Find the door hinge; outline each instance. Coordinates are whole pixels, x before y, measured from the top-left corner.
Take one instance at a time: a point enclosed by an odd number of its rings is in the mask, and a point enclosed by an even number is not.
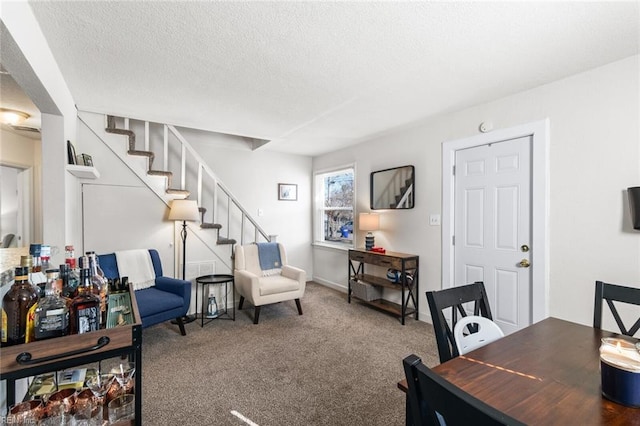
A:
[[[453,235],[452,238],[452,245],[455,245],[455,235]]]
[[[452,167],[452,175],[455,176],[456,168],[456,167],[454,164]]]

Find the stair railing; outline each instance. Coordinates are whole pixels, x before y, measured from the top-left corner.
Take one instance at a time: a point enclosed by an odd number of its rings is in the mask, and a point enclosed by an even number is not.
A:
[[[231,203],[242,213],[241,222],[241,230],[240,245],[244,244],[245,240],[245,225],[247,221],[254,227],[254,241],[258,241],[261,235],[266,241],[270,241],[270,237],[251,216],[236,198],[232,194],[230,190],[220,181],[211,169],[197,152],[173,125],[165,125],[165,129],[171,132],[182,145],[181,160],[181,189],[184,189],[186,176],[186,155],[187,151],[196,160],[198,169],[197,200],[200,206],[202,203],[202,192],[203,172],[207,174],[209,178],[213,180],[214,186],[214,206],[218,206],[218,189],[227,197],[228,204],[227,213],[227,235],[229,238],[230,225]],[[168,137],[165,137],[165,147],[168,146]]]
[[[184,190],[186,186],[186,176],[187,164],[186,166],[187,151],[193,156],[197,163],[197,172],[198,176],[197,185],[197,201],[199,206],[202,206],[203,176],[203,170],[214,183],[214,198],[213,203],[214,207],[218,205],[218,188],[226,195],[228,203],[227,214],[227,237],[230,237],[231,202],[241,213],[241,231],[240,244],[245,244],[245,225],[247,221],[254,227],[254,241],[258,241],[260,237],[270,242],[273,237],[266,233],[232,194],[230,190],[222,183],[198,153],[191,145],[173,125],[163,124],[164,133],[163,144],[163,170],[168,170],[169,147],[169,132],[181,143],[180,189]],[[144,120],[144,150],[149,151],[150,144],[149,139],[149,121]],[[129,131],[129,118],[124,117],[124,128]],[[215,212],[213,215],[215,220]]]

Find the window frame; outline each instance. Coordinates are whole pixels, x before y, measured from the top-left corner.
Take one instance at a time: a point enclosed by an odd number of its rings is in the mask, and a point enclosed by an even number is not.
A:
[[[356,183],[356,166],[354,162],[349,164],[327,168],[314,171],[313,176],[313,189],[314,193],[313,206],[313,245],[347,250],[355,247],[356,243],[356,235],[355,231],[356,219],[356,196],[357,192]],[[353,176],[352,202],[351,207],[327,208],[324,203],[325,200],[323,186],[324,179],[328,175],[341,173],[342,172],[351,172]],[[352,221],[354,229],[353,236],[350,242],[329,241],[325,240],[324,227],[324,214],[325,210],[351,210],[353,218]]]

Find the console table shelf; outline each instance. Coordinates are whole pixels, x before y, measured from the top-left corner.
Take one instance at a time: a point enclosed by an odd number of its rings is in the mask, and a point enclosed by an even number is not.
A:
[[[379,253],[360,249],[350,249],[348,264],[349,271],[348,294],[348,303],[352,303],[350,298],[355,297],[365,303],[398,316],[404,326],[406,316],[414,315],[416,320],[418,319],[418,269],[419,257],[416,255],[394,252]],[[365,273],[365,264],[394,269],[400,272],[400,282],[393,282],[385,277]],[[401,293],[401,304],[398,304],[381,298],[383,288],[395,290]],[[354,294],[354,287],[363,286],[358,295]]]

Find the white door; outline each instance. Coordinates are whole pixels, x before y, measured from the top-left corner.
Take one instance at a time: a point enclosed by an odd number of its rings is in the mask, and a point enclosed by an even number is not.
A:
[[[531,136],[527,136],[455,151],[454,275],[454,285],[462,285],[478,281],[484,282],[494,320],[507,335],[532,323],[531,306],[531,234]]]

